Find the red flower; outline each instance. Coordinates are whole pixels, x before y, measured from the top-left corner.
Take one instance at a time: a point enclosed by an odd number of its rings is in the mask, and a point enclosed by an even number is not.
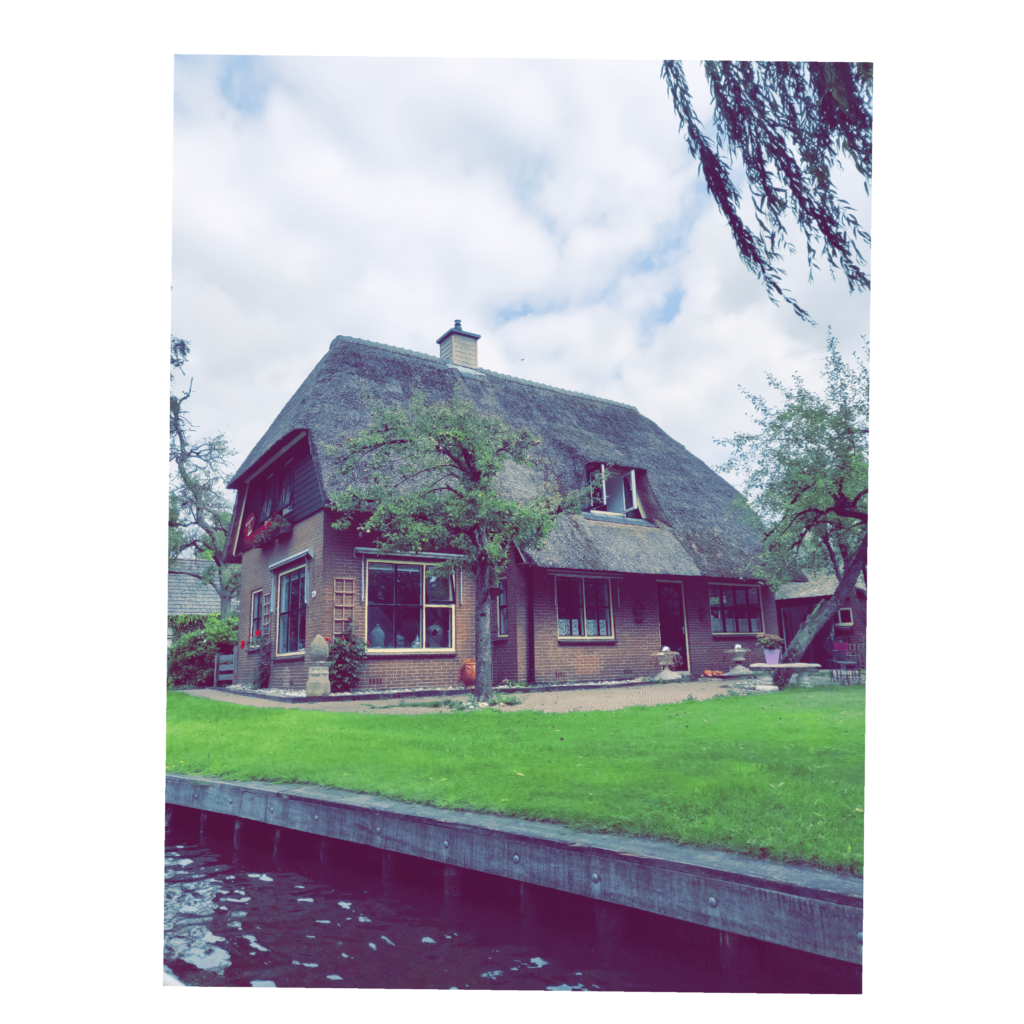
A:
[[[261,635],[259,630],[256,631],[256,636],[258,637]]]
[[[244,648],[245,644],[245,640],[241,640],[239,643],[240,648]]]

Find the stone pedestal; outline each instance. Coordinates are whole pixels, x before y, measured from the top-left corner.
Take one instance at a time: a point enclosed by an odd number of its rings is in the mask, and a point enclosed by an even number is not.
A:
[[[318,634],[306,650],[307,670],[306,697],[316,697],[330,694],[329,668],[326,660],[328,652],[328,645],[322,636]]]
[[[677,653],[673,651],[659,652],[656,656],[661,669],[656,678],[660,680],[671,681],[677,680],[682,677],[683,673],[672,669],[672,665],[676,662]]]
[[[722,678],[731,679],[742,679],[748,682],[752,682],[753,673],[744,663],[750,651],[739,645],[737,645],[730,654],[730,668],[724,673]]]

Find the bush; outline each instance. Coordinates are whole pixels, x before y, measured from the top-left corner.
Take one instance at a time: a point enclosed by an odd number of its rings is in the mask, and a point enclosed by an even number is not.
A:
[[[328,662],[330,687],[332,693],[349,692],[358,680],[360,668],[366,656],[365,642],[349,636],[339,636],[329,642]]]
[[[181,634],[172,642],[168,667],[168,686],[208,687],[215,684],[215,667],[217,654],[231,654],[236,642],[238,623],[237,616],[231,616],[223,620],[217,615],[207,616],[203,628]]]

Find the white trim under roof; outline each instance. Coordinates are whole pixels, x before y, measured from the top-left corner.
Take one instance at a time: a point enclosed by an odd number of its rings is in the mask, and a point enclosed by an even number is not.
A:
[[[252,470],[243,477],[244,482],[248,484],[253,479],[260,474],[276,461],[292,447],[307,436],[307,430],[302,430],[298,435],[271,458],[267,461],[258,463],[256,468]]]

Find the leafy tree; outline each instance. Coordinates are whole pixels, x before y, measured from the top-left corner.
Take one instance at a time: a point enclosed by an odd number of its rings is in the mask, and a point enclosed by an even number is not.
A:
[[[498,418],[484,415],[457,395],[452,401],[430,404],[418,393],[407,407],[386,408],[370,402],[371,426],[335,449],[344,455],[343,471],[353,477],[352,487],[332,497],[332,507],[341,515],[334,525],[341,530],[356,525],[362,534],[373,534],[380,552],[454,551],[454,555],[437,568],[440,574],[452,574],[459,565],[468,566],[475,577],[476,699],[489,701],[492,688],[491,649],[491,599],[498,591],[498,576],[514,545],[538,547],[560,516],[578,511],[582,490],[562,496],[549,487],[524,503],[503,495],[499,476],[506,463],[529,464],[540,439],[523,430],[515,431]]]
[[[833,274],[838,268],[845,276],[851,292],[871,287],[859,242],[870,247],[870,235],[860,225],[850,205],[837,195],[832,173],[844,155],[863,178],[866,193],[872,174],[872,132],[873,64],[862,62],[702,62],[712,99],[715,142],[707,137],[697,116],[681,61],[663,61],[662,72],[691,155],[697,159],[708,189],[728,223],[742,262],[763,282],[774,304],[782,297],[802,319],[811,322],[809,314],[783,289],[780,263],[785,253],[796,250],[787,240],[786,213],[791,213],[806,242],[809,276],[813,276],[820,250]],[[755,231],[740,216],[741,195],[732,178],[730,160],[739,155],[754,207]]]
[[[224,489],[224,478],[230,468],[229,459],[235,454],[222,433],[213,437],[195,438],[195,429],[185,413],[185,402],[191,397],[192,383],[191,379],[188,389],[180,394],[170,393],[169,459],[173,468],[169,487],[168,548],[169,572],[190,575],[214,587],[220,599],[222,617],[230,615],[232,600],[239,594],[240,568],[223,560],[226,534],[231,519],[231,504]],[[190,343],[171,335],[171,383],[175,378],[175,371],[182,373],[189,354]],[[191,552],[201,568],[184,572],[176,560],[187,552]]]
[[[739,433],[718,443],[732,448],[732,454],[719,471],[741,473],[747,505],[762,525],[765,548],[755,573],[775,589],[792,579],[792,571],[831,569],[839,582],[834,594],[812,612],[784,652],[782,661],[799,661],[817,633],[851,597],[859,575],[867,576],[868,506],[868,436],[869,382],[867,360],[855,355],[853,365],[845,363],[830,332],[823,372],[824,394],[812,393],[797,374],[789,387],[768,374],[769,385],[782,397],[782,404],[772,408],[764,398],[743,392],[753,405],[757,432]]]

